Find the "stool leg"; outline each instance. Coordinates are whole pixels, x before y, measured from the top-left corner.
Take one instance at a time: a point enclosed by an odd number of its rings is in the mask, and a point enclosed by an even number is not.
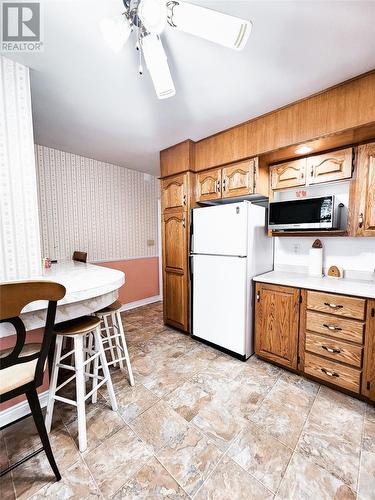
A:
[[[97,379],[99,372],[99,356],[96,356],[93,363],[93,373],[94,377],[93,379],[92,388],[94,391],[92,395],[92,403],[96,403],[97,401],[97,390],[94,390],[98,384],[98,377]],[[93,337],[92,343],[94,347],[94,352],[98,352],[98,349],[96,345],[96,340],[94,337],[94,333],[93,335],[92,333]]]
[[[52,420],[55,400],[54,398],[56,390],[57,384],[58,379],[59,367],[57,366],[60,362],[61,355],[63,343],[63,336],[57,334],[56,341],[56,345],[53,360],[52,371],[50,380],[49,391],[49,396],[45,420],[45,424],[47,432],[49,433],[51,429]]]
[[[87,448],[86,422],[85,405],[85,390],[84,359],[83,344],[84,346],[84,335],[75,335],[74,338],[75,370],[76,368],[76,388],[77,404],[78,426],[79,450],[83,453]]]
[[[110,329],[108,323],[108,319],[107,315],[104,315],[103,318],[104,325],[109,346],[111,355],[111,361],[115,361],[116,359],[113,346],[113,339],[109,338],[111,336]],[[113,363],[113,366],[116,366],[117,363]]]
[[[121,345],[119,341],[119,337],[121,340],[120,328],[119,330],[118,320],[117,316],[115,312],[111,312],[111,317],[113,328],[113,334],[116,335],[115,340],[116,349],[117,353],[117,358],[119,361],[120,368],[122,371],[124,370],[123,355],[121,348]],[[116,330],[116,326],[117,324],[117,328]]]
[[[90,356],[90,354],[93,349],[93,336],[90,334],[89,333],[87,340],[87,348],[89,352],[88,355],[89,358]],[[87,367],[87,372],[91,373],[91,362],[90,362],[86,365]],[[86,376],[85,378],[86,382],[88,381],[90,377]]]
[[[120,333],[123,347],[124,351],[125,358],[129,376],[129,381],[131,386],[134,386],[134,379],[130,361],[130,359],[127,347],[124,331],[121,316],[119,311],[116,312],[117,323]]]
[[[103,347],[100,329],[99,325],[95,330],[95,341],[98,350],[100,354],[101,361],[101,365],[103,372],[104,378],[106,379],[106,383],[109,396],[112,408],[116,412],[118,408],[116,399],[107,362],[105,354]]]
[[[57,481],[59,481],[61,478],[50,444],[47,432],[45,426],[43,417],[38,396],[36,389],[32,389],[26,393],[27,398],[32,414],[33,418],[39,434],[43,447],[49,461],[51,467],[55,475]]]

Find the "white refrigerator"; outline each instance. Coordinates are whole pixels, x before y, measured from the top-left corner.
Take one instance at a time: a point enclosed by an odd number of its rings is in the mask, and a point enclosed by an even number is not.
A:
[[[253,316],[252,277],[273,269],[273,241],[266,233],[266,208],[247,201],[192,209],[190,268],[191,272],[191,318],[192,334],[194,338],[201,340],[241,359],[246,359],[254,353],[253,330]]]

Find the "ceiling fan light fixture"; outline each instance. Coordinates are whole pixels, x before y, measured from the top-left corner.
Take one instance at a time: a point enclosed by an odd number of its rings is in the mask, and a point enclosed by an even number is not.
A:
[[[132,31],[132,27],[129,22],[125,15],[121,15],[110,18],[103,18],[99,23],[100,30],[104,39],[109,47],[116,53],[119,53],[126,43]]]
[[[167,2],[168,16],[168,23],[173,27],[190,34],[194,35],[235,50],[241,50],[245,47],[251,31],[252,25],[250,21],[245,20],[229,15],[189,3],[171,0]]]
[[[140,0],[137,11],[137,15],[148,32],[155,34],[160,34],[164,30],[167,20],[167,9],[165,0]]]
[[[158,35],[152,34],[144,35],[141,40],[142,50],[147,68],[150,74],[157,95],[159,99],[165,99],[175,95],[175,89],[167,60],[167,57],[160,39]]]

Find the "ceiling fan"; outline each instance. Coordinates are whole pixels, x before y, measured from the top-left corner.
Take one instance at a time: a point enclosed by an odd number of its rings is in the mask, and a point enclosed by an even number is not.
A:
[[[114,52],[119,52],[123,47],[134,30],[137,36],[136,48],[139,52],[139,73],[143,73],[142,57],[143,57],[154,85],[156,93],[160,100],[174,96],[176,92],[160,36],[167,24],[173,28],[205,39],[235,50],[240,50],[244,48],[250,34],[252,23],[246,20],[179,0],[123,0],[125,11],[122,15],[111,18],[105,18],[100,21],[100,27],[103,37]]]

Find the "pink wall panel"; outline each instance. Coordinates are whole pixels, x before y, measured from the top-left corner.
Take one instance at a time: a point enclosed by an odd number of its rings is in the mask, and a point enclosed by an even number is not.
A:
[[[126,281],[119,291],[119,300],[124,304],[144,299],[148,297],[159,295],[159,257],[149,257],[138,259],[99,263],[97,264],[107,267],[123,271],[126,276]]]

